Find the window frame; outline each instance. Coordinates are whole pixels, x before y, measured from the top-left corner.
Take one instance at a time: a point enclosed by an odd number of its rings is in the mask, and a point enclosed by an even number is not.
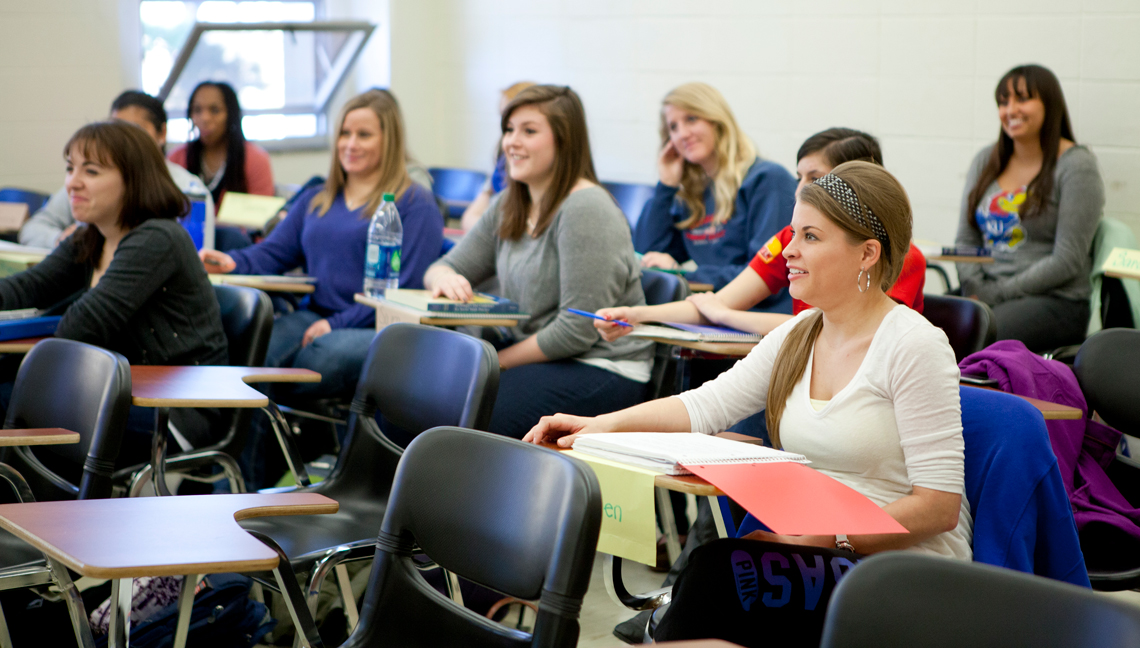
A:
[[[203,34],[210,31],[221,31],[344,32],[349,34],[349,39],[336,59],[325,80],[317,90],[315,110],[311,111],[294,108],[242,110],[243,116],[270,114],[312,114],[327,124],[329,104],[359,58],[377,25],[366,21],[340,20],[319,20],[310,22],[277,22],[235,23],[195,22],[186,40],[179,51],[156,98],[164,103],[183,72]],[[328,132],[318,136],[264,140],[251,140],[269,151],[323,150],[329,147]],[[360,35],[354,44],[353,35]]]

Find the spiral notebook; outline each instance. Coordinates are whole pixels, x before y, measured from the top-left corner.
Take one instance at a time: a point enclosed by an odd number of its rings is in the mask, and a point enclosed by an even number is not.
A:
[[[740,464],[779,462],[811,463],[802,455],[765,447],[701,434],[632,432],[626,433],[584,435],[575,440],[573,449],[582,453],[634,465],[670,475],[686,475],[693,473],[682,464],[695,465]]]
[[[759,342],[764,336],[760,334],[750,333],[731,328],[718,326],[664,322],[660,325],[636,325],[630,335],[641,337],[646,337],[701,342]]]

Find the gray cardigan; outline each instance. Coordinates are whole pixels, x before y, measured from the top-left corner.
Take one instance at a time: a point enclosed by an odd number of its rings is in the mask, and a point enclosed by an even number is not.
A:
[[[122,238],[111,261],[96,287],[90,288],[93,266],[76,262],[76,234],[67,238],[44,260],[27,271],[0,280],[0,309],[45,308],[82,293],[65,311],[55,336],[94,344],[123,354],[134,365],[228,365],[227,342],[222,326],[219,305],[189,235],[176,220],[153,218],[137,226]]]
[[[1073,300],[1086,300],[1090,294],[1090,248],[1105,203],[1104,187],[1094,155],[1084,146],[1073,146],[1059,157],[1055,170],[1053,195],[1038,214],[1020,221],[1026,238],[1011,250],[993,249],[995,262],[991,264],[959,263],[957,269],[964,296],[974,295],[991,305],[1030,295],[1046,295]],[[977,154],[967,174],[956,241],[956,245],[981,247],[984,243],[982,234],[975,225],[976,205],[967,204],[969,195],[992,149],[992,145]],[[986,188],[984,196],[989,197],[1000,189],[996,181]]]
[[[627,335],[611,343],[601,339],[590,319],[566,312],[567,307],[593,312],[604,307],[645,305],[638,267],[626,219],[609,194],[598,186],[573,192],[563,201],[548,228],[536,238],[525,234],[516,241],[503,240],[498,236],[503,192],[492,201],[483,217],[441,261],[475,285],[493,276],[499,277],[501,295],[519,303],[522,310],[532,315],[515,330],[519,339],[534,334],[541,351],[551,360],[570,358],[602,358],[614,360],[646,360],[652,357],[652,342]]]

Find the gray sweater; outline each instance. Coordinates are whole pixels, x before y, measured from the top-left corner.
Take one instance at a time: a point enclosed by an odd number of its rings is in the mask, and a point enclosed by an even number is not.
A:
[[[571,193],[562,203],[548,228],[536,238],[525,234],[516,241],[501,240],[498,234],[503,193],[494,198],[478,224],[440,261],[468,279],[474,285],[496,275],[501,283],[501,295],[519,303],[522,310],[532,316],[515,330],[519,338],[535,334],[540,349],[551,360],[570,358],[603,358],[613,360],[648,360],[652,355],[652,342],[628,336],[611,343],[601,339],[590,319],[566,312],[567,307],[593,312],[603,307],[645,305],[638,266],[624,215],[604,189],[593,187]]]
[[[991,264],[959,263],[957,268],[964,295],[976,295],[984,302],[993,305],[1030,295],[1045,295],[1073,300],[1089,299],[1090,249],[1105,201],[1104,188],[1094,155],[1084,146],[1074,146],[1061,155],[1055,168],[1053,195],[1037,215],[1005,223],[1008,229],[1014,223],[1022,230],[1014,234],[1009,247],[992,245],[975,225],[977,212],[982,205],[967,205],[969,195],[992,149],[991,145],[977,154],[967,175],[956,242],[960,246],[991,247],[995,261]],[[986,188],[982,202],[988,201],[1000,188],[996,181]]]

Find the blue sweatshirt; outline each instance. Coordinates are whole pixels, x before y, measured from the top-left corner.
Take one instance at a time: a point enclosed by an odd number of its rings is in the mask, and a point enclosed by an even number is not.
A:
[[[350,211],[345,204],[343,194],[339,194],[324,217],[309,208],[310,201],[324,186],[320,185],[306,191],[294,203],[288,214],[264,241],[254,246],[231,252],[238,274],[279,274],[300,266],[318,280],[307,307],[326,318],[332,329],[369,327],[374,325],[375,313],[372,307],[354,303],[354,294],[362,290],[369,215],[362,214],[362,208]],[[440,257],[442,246],[443,218],[431,193],[414,182],[396,202],[403,228],[401,264],[399,286],[407,288],[423,288],[423,275],[429,265]]]
[[[712,284],[718,291],[744,270],[751,259],[769,239],[790,223],[795,201],[796,179],[778,164],[758,158],[748,170],[736,195],[734,215],[723,225],[713,225],[715,203],[711,184],[705,191],[706,216],[700,224],[688,230],[679,230],[674,225],[689,218],[688,206],[676,198],[679,189],[658,183],[653,197],[644,207],[634,234],[635,250],[640,253],[652,251],[669,253],[679,264],[691,259],[699,266],[696,271],[687,275],[690,281]],[[761,302],[756,308],[766,311],[792,313],[792,302],[785,289]]]

